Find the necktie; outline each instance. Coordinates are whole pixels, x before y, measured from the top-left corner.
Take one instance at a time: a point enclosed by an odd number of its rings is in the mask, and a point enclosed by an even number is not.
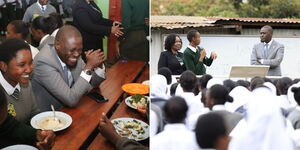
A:
[[[45,12],[45,7],[43,6],[41,6],[42,12]]]
[[[267,60],[269,48],[268,47],[268,43],[266,43],[264,47],[264,55]]]
[[[71,73],[69,75],[69,71],[70,72],[68,67],[66,66],[64,66],[64,70],[63,68],[66,83],[70,86],[72,85],[73,81],[73,79]]]
[[[18,91],[17,87],[11,96],[17,100],[19,99],[19,89]]]

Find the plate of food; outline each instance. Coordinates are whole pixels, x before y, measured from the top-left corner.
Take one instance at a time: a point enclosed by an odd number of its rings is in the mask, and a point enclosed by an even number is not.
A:
[[[127,97],[125,100],[125,103],[130,107],[134,109],[137,109],[138,105],[140,107],[147,107],[147,105],[150,101],[149,97],[148,96],[144,96],[140,94],[135,94],[137,95]]]
[[[139,94],[144,95],[149,93],[149,87],[150,86],[139,83],[126,83],[128,84],[124,84],[122,87],[122,90],[131,95]]]
[[[70,126],[72,122],[72,117],[67,114],[63,112],[56,111],[55,114],[56,114],[56,118],[55,119],[52,111],[48,111],[35,115],[31,120],[31,126],[36,129],[49,130],[53,130],[54,132],[63,130]]]
[[[117,132],[120,136],[129,138],[137,141],[141,141],[147,139],[149,136],[149,125],[146,123],[140,120],[132,118],[116,118],[111,121],[115,128]]]

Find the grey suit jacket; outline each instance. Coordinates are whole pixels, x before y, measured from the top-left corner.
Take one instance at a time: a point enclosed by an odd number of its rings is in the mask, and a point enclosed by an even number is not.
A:
[[[39,107],[40,107],[41,111],[45,111],[50,110],[50,106],[51,104],[55,106],[55,109],[60,110],[64,106],[71,107],[75,107],[81,97],[92,89],[98,87],[99,85],[104,79],[93,73],[90,83],[80,76],[85,64],[81,58],[78,61],[76,67],[72,68],[69,68],[74,80],[74,84],[70,88],[63,77],[63,69],[59,61],[56,50],[55,50],[53,45],[46,45],[38,54],[34,59],[34,66],[35,66],[32,77],[32,87]]]
[[[54,44],[55,39],[56,38],[50,35],[43,41],[41,41],[43,42],[39,44],[38,49],[39,50],[41,50],[45,45],[50,44]]]
[[[268,76],[281,76],[281,70],[280,65],[283,59],[284,53],[284,45],[280,44],[274,40],[273,41],[269,47],[269,50],[267,58],[264,57],[264,45],[265,44],[261,43],[254,45],[251,56],[251,65],[266,65],[270,66],[269,73],[268,71]],[[257,62],[257,59],[264,59],[263,63],[262,64]]]

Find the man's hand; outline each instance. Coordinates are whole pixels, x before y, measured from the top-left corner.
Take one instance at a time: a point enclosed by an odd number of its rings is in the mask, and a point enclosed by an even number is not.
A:
[[[199,61],[202,62],[203,62],[204,59],[206,55],[206,50],[204,49],[200,52],[200,56]]]
[[[120,138],[121,140],[121,138],[116,131],[113,125],[109,119],[108,119],[104,113],[101,114],[99,125],[98,128],[101,134],[107,139],[115,145]]]
[[[87,62],[85,68],[83,69],[89,69],[91,70],[97,67],[101,67],[103,62],[106,60],[105,57],[104,53],[99,49],[94,51],[92,50],[86,51],[85,53]]]
[[[217,54],[215,52],[211,52],[210,58],[214,59],[214,61],[217,57]]]
[[[36,134],[37,141],[36,146],[39,148],[37,149],[44,150],[50,150],[54,144],[55,140],[55,135],[53,131],[49,130],[38,130]]]
[[[116,21],[112,24],[114,25],[111,27],[111,33],[115,35],[117,37],[119,37],[123,35],[123,32],[121,31],[123,28],[124,27],[120,27],[121,23]]]

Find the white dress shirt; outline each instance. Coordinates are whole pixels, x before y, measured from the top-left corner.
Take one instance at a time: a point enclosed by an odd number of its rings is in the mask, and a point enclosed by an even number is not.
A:
[[[192,50],[192,51],[196,53],[197,51],[198,50],[194,47],[190,45],[186,46]]]
[[[10,83],[9,84],[3,76],[1,71],[0,73],[0,83],[4,89],[7,93],[8,95],[12,95],[14,92],[16,88],[20,91],[20,84],[18,83],[14,88]]]
[[[177,124],[167,124],[162,132],[152,137],[151,136],[150,145],[151,149],[156,150],[200,150],[200,149],[196,141],[195,133],[187,129],[184,124],[179,123]]]

